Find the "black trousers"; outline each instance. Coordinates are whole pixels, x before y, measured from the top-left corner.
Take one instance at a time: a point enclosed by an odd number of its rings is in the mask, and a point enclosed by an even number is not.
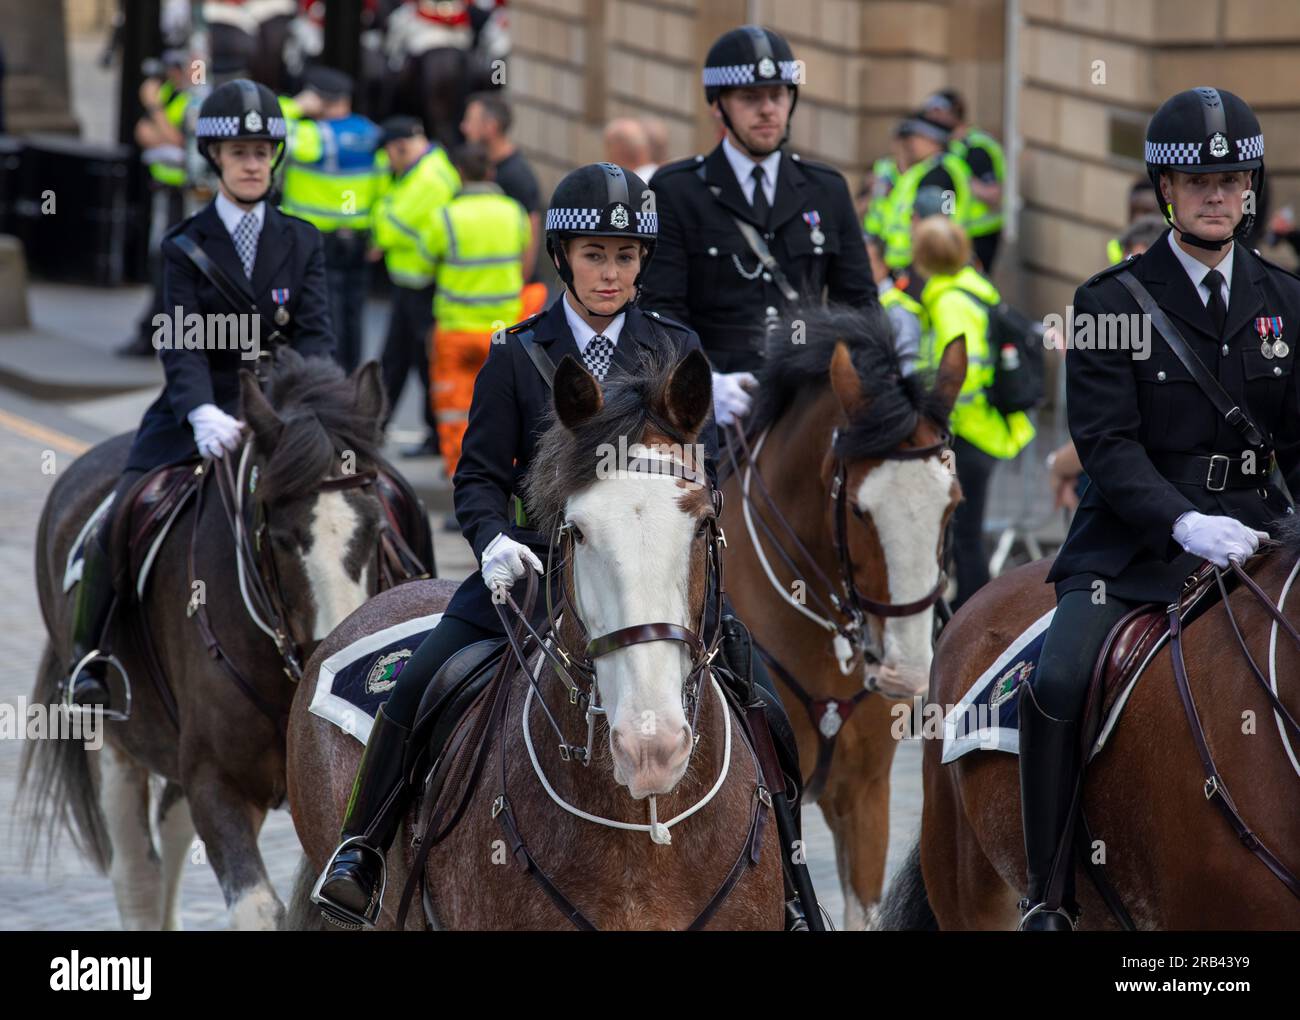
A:
[[[436,419],[433,412],[430,395],[429,348],[434,321],[432,308],[434,285],[419,289],[393,286],[391,308],[387,336],[381,358],[381,367],[384,385],[388,398],[390,420],[402,393],[409,373],[413,367],[419,376],[423,405],[423,418],[429,434],[436,438]]]
[[[1043,711],[1056,718],[1069,721],[1080,721],[1087,688],[1096,658],[1107,635],[1118,620],[1135,607],[1135,603],[1102,592],[1095,594],[1090,588],[1066,592],[1061,598],[1046,636],[1038,667],[1032,680],[1035,697]]]
[[[953,513],[951,525],[957,589],[952,606],[955,610],[989,580],[988,557],[983,538],[983,530],[989,481],[998,460],[961,438],[954,436],[953,445],[957,475],[964,497]]]
[[[350,373],[360,364],[363,340],[362,318],[369,276],[369,265],[365,260],[366,234],[350,231],[341,231],[333,233],[325,233],[323,239],[331,317],[336,339],[336,358],[346,372]]]
[[[991,273],[993,264],[1000,242],[1001,232],[999,231],[980,237],[971,238],[972,247],[975,255],[983,267],[985,276]]]

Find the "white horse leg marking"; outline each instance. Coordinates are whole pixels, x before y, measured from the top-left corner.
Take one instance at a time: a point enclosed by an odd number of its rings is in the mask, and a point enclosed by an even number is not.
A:
[[[162,929],[167,930],[181,930],[183,926],[181,918],[181,881],[184,869],[189,860],[195,832],[189,809],[188,801],[181,795],[175,799],[161,805],[158,827],[162,850]]]
[[[868,922],[868,914],[851,885],[847,885],[843,889],[844,902],[843,931],[859,931],[866,930]]]
[[[111,744],[105,743],[99,753],[100,779],[99,801],[110,835],[112,851],[109,873],[123,927],[128,930],[157,930],[161,921],[162,892],[159,860],[151,837],[149,821],[149,775],[147,770],[133,762]]]
[[[318,640],[323,639],[348,615],[367,600],[366,569],[362,570],[359,580],[354,581],[348,577],[343,566],[359,522],[358,514],[348,503],[342,492],[323,492],[317,498],[311,527],[312,543],[304,558],[304,565],[311,588],[315,609],[313,637]]]
[[[280,927],[284,919],[285,909],[272,887],[265,881],[242,891],[231,906],[229,913],[229,927],[234,930],[275,930]]]
[[[885,558],[890,602],[906,603],[925,597],[937,583],[937,553],[944,513],[948,503],[953,478],[937,459],[885,462],[866,475],[855,497],[860,508],[871,515]],[[927,690],[932,652],[933,610],[926,610],[911,616],[887,618],[884,627],[884,663],[877,669],[881,691],[895,697],[909,697]]]

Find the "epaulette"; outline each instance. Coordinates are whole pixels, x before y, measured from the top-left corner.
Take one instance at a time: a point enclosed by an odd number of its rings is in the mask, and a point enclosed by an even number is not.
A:
[[[167,240],[184,231],[189,227],[202,211],[202,209],[170,227],[165,232],[162,239]]]
[[[791,160],[799,164],[800,167],[806,170],[812,170],[843,178],[843,174],[833,165],[820,161],[809,159],[796,152],[789,153]]]
[[[505,332],[509,334],[516,333],[531,327],[545,314],[546,310],[542,310],[527,318],[511,326],[506,328]]]
[[[1276,263],[1262,255],[1258,249],[1250,249],[1253,254],[1258,258],[1261,263],[1268,267],[1300,281],[1300,274]]]
[[[702,153],[671,162],[658,167],[653,175],[653,179],[657,179],[662,176],[686,170],[694,171],[706,158]]]
[[[1083,286],[1090,286],[1099,280],[1117,273],[1122,270],[1129,268],[1141,257],[1137,255],[1132,255],[1119,262],[1109,266],[1095,274],[1084,283]]]
[[[654,319],[658,324],[683,332],[689,333],[694,331],[690,327],[676,320],[662,314],[656,311],[643,309],[644,314]]]

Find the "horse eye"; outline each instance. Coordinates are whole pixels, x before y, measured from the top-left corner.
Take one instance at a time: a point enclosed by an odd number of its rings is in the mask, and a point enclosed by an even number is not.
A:
[[[574,540],[577,544],[585,544],[585,537],[579,527],[571,521],[568,526],[573,536]]]

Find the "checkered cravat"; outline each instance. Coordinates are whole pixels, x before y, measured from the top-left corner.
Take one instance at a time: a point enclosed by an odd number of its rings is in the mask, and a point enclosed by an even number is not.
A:
[[[247,212],[236,226],[233,236],[234,245],[247,277],[251,279],[257,248],[257,244],[260,227],[255,213]]]
[[[587,368],[598,381],[603,381],[611,364],[614,345],[610,339],[601,333],[592,337],[583,353],[583,359]]]

